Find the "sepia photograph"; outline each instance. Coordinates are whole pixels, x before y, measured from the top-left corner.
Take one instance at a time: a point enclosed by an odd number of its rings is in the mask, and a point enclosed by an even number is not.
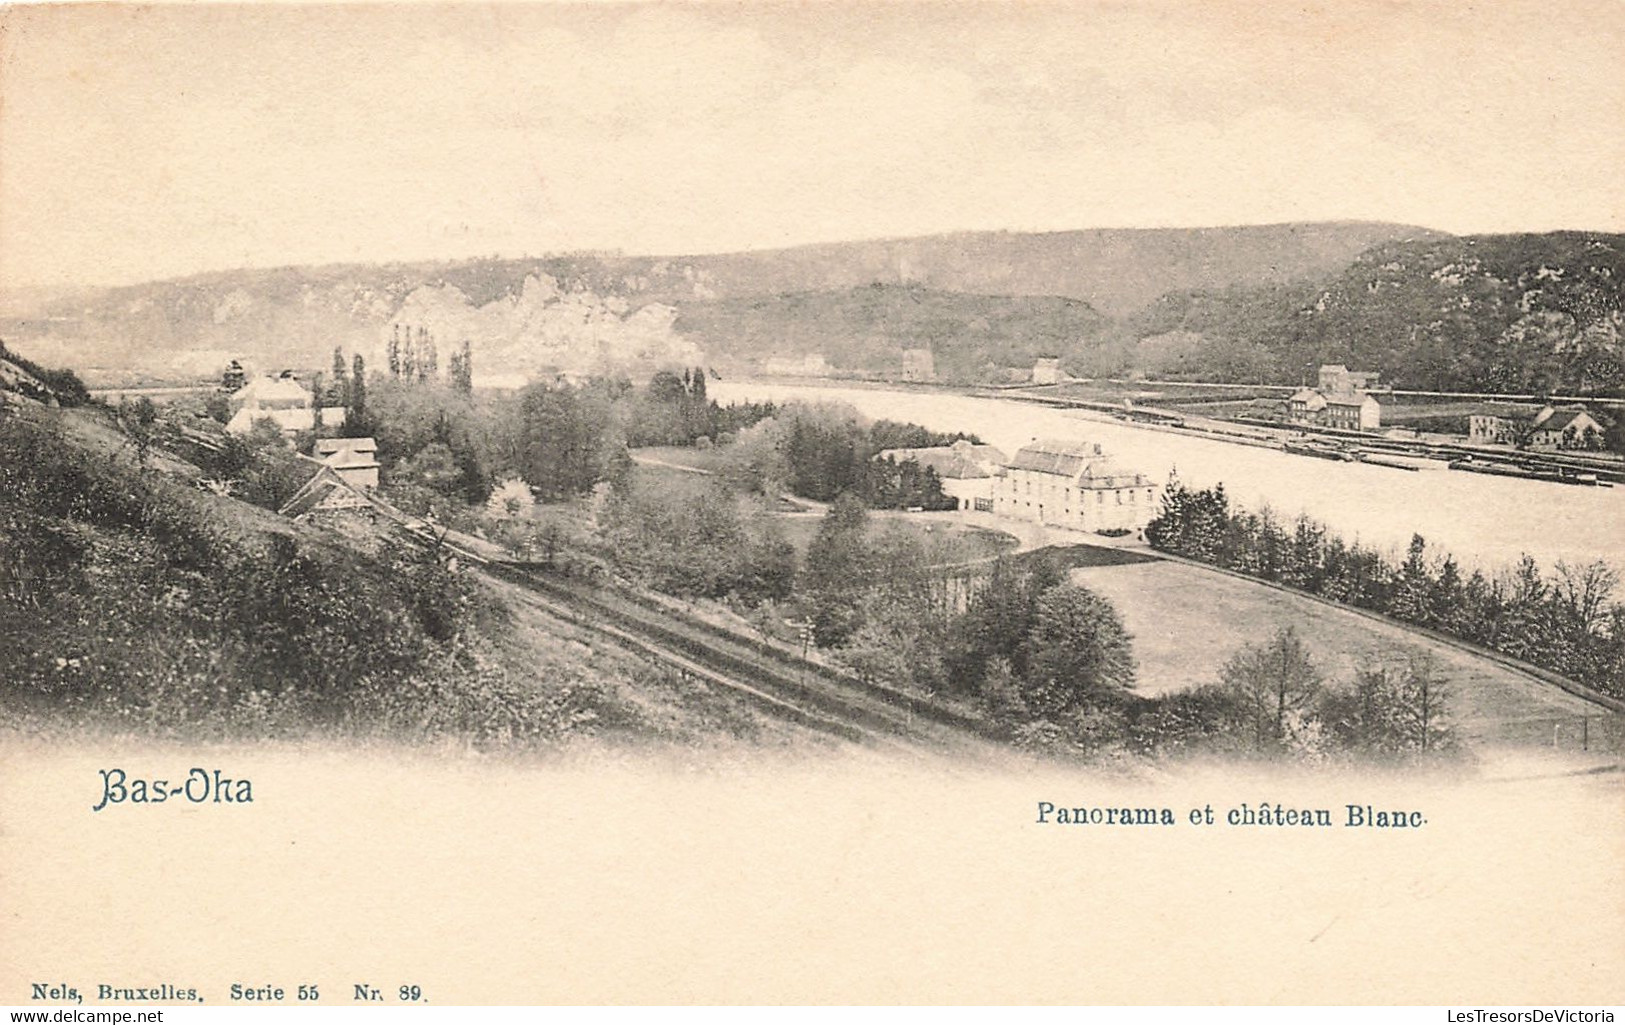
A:
[[[1619,1005],[1625,953],[1625,7],[1606,2],[833,2],[40,3],[0,8],[0,1004],[22,1007],[694,1004],[1439,1005],[1590,1009]]]

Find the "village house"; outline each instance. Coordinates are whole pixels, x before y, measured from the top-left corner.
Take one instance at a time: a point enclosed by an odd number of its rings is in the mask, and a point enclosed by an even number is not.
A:
[[[994,485],[1006,460],[1005,454],[995,447],[959,440],[948,446],[883,450],[876,458],[883,459],[891,458],[900,463],[910,460],[934,470],[941,482],[943,492],[957,501],[959,510],[994,511]]]
[[[324,463],[335,469],[346,482],[355,487],[365,489],[377,488],[379,481],[379,464],[376,458],[376,442],[373,438],[328,438],[315,440],[314,455]]]
[[[1291,395],[1288,401],[1289,418],[1295,423],[1318,423],[1321,412],[1326,408],[1327,402],[1325,396],[1319,390],[1304,388]]]
[[[912,348],[903,350],[901,356],[901,372],[903,381],[931,381],[935,379],[934,356],[929,348]]]
[[[1141,473],[1116,466],[1104,454],[1099,444],[1035,440],[1018,451],[994,484],[994,512],[999,515],[1078,530],[1097,531],[1113,530],[1134,531],[1141,529],[1156,515],[1156,485]]]
[[[1605,427],[1583,408],[1566,408],[1541,411],[1544,415],[1537,417],[1528,443],[1530,448],[1556,450],[1601,448],[1605,435]]]
[[[1542,450],[1585,450],[1601,448],[1606,435],[1606,426],[1583,407],[1571,406],[1558,408],[1548,405],[1536,412],[1509,406],[1469,417],[1469,441],[1474,444],[1501,445]]]
[[[281,375],[257,377],[233,394],[232,401],[238,405],[237,411],[227,423],[226,430],[232,434],[246,435],[252,431],[255,423],[262,419],[273,420],[286,438],[315,429],[318,414],[312,393],[289,372],[285,370]],[[342,406],[320,408],[320,420],[325,427],[338,427],[344,424],[346,410]]]
[[[1374,372],[1353,372],[1341,364],[1324,365],[1319,368],[1317,389],[1303,388],[1291,395],[1287,402],[1289,420],[1295,423],[1346,430],[1367,431],[1378,430],[1381,425],[1381,404],[1370,392],[1378,386],[1380,375]]]
[[[1324,407],[1320,413],[1320,424],[1327,427],[1349,430],[1375,430],[1380,427],[1381,409],[1379,402],[1368,393],[1350,395],[1333,395],[1326,398]]]
[[[1327,395],[1351,395],[1361,392],[1376,390],[1380,387],[1380,372],[1355,372],[1340,364],[1321,366],[1318,371],[1318,390]]]
[[[1048,356],[1041,356],[1034,363],[1031,380],[1034,385],[1051,385],[1059,383],[1064,378],[1060,368],[1060,357]]]

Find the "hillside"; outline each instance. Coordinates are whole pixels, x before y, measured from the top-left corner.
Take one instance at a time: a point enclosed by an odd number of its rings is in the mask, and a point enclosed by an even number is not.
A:
[[[268,366],[323,365],[335,346],[376,358],[393,322],[429,327],[445,345],[470,337],[487,352],[486,365],[557,366],[560,354],[586,349],[583,370],[595,362],[690,361],[670,321],[696,304],[818,291],[838,292],[872,284],[917,286],[934,292],[1076,298],[1111,318],[1127,314],[1169,291],[1228,288],[1315,278],[1339,270],[1372,244],[1436,235],[1423,229],[1388,224],[1328,223],[1194,229],[1129,229],[1039,233],[989,232],[801,246],[779,250],[698,256],[642,257],[589,253],[540,258],[235,270],[56,298],[0,318],[0,336],[24,343],[39,359],[84,368],[138,369],[209,377],[234,356],[248,355]]]
[[[1036,356],[1077,353],[1111,324],[1082,300],[1048,297],[981,296],[939,291],[916,286],[874,284],[861,287],[687,304],[677,320],[676,329],[692,339],[714,360],[754,363],[786,354],[821,354],[834,369],[896,375],[903,348],[931,348],[938,380],[965,382],[998,379],[1004,368],[1030,368]]]
[[[574,743],[713,745],[793,743],[805,737],[736,699],[641,658],[516,596],[512,589],[438,559],[430,551],[355,522],[341,532],[309,526],[194,483],[202,472],[174,452],[136,447],[110,409],[54,409],[24,398],[0,403],[0,638],[0,722],[26,732],[96,730],[147,737],[214,738],[318,737],[513,748],[550,748]],[[299,467],[278,445],[263,458]]]
[[[846,288],[874,283],[915,285],[940,291],[1005,296],[1056,296],[1082,300],[1109,317],[1124,316],[1169,291],[1222,288],[1314,278],[1345,267],[1354,257],[1372,246],[1400,239],[1440,237],[1428,229],[1382,223],[1336,222],[1183,229],[1105,229],[1038,233],[975,232],[917,238],[810,245],[781,250],[683,258],[700,273],[704,286],[720,298]]]
[[[1625,389],[1625,349],[1625,235],[1572,232],[1439,238],[1382,244],[1361,255],[1348,267],[1311,284],[1168,294],[1128,320],[1128,334],[1143,341],[1124,361],[1142,372],[1224,380],[1294,383],[1312,366],[1330,361],[1382,372],[1385,381],[1401,388],[1535,393],[1555,391],[1618,395]]]
[[[671,258],[578,254],[540,259],[230,271],[58,300],[30,316],[0,321],[0,333],[42,362],[73,365],[95,385],[132,373],[210,378],[234,356],[262,366],[326,367],[334,347],[363,354],[376,367],[393,327],[428,328],[445,355],[465,338],[474,346],[476,371],[530,374],[555,369],[644,373],[659,365],[746,364],[820,354],[836,369],[895,374],[902,348],[932,348],[940,379],[996,382],[1041,354],[1057,353],[1078,376],[1143,376],[1298,384],[1312,366],[1332,361],[1381,372],[1395,386],[1437,390],[1620,393],[1625,236],[1578,232],[1461,237],[1384,224],[1311,224],[1215,229],[972,234],[806,246],[774,251]]]

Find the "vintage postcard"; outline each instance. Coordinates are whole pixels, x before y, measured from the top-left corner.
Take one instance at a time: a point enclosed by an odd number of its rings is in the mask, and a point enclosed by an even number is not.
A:
[[[0,1004],[44,1012],[102,1007],[597,1004],[1409,1004],[1540,1009],[1556,1021],[1613,1021],[1625,967],[1625,7],[1613,2],[837,3],[37,4],[0,9]]]

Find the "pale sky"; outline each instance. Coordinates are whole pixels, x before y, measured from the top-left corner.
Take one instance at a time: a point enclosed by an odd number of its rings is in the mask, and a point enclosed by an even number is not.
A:
[[[1575,228],[1625,230],[1625,2],[1222,2],[1197,3],[950,4],[925,2],[686,5],[12,6],[0,13],[0,282],[7,284],[123,283],[238,266],[539,254],[585,248],[676,254],[963,230],[1216,225],[1335,219],[1396,220],[1460,233]]]

